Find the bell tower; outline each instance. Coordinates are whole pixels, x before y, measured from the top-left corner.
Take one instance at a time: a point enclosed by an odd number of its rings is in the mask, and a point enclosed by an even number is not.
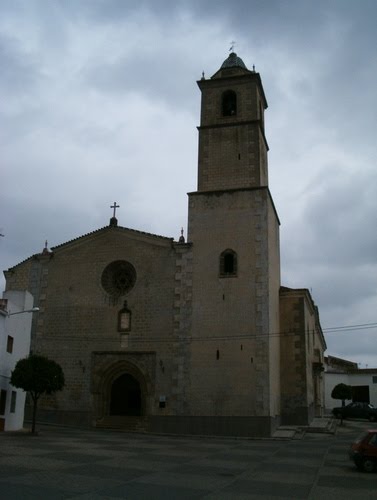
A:
[[[249,70],[233,51],[219,69],[210,79],[202,78],[198,83],[201,93],[201,114],[199,130],[198,179],[197,191],[189,193],[188,241],[192,244],[192,312],[190,329],[192,341],[190,349],[191,376],[188,394],[192,414],[204,416],[215,426],[226,422],[235,427],[246,421],[248,427],[263,425],[267,436],[279,420],[280,408],[280,339],[276,334],[279,330],[279,294],[280,282],[279,221],[268,186],[267,151],[268,147],[265,135],[264,118],[267,103],[259,73]]]
[[[260,75],[254,71],[248,70],[241,59],[233,51],[211,79],[201,79],[198,84],[202,94],[200,127],[198,127],[199,135],[198,191],[209,191],[240,188],[248,188],[268,185],[267,158],[268,147],[264,132],[264,112],[267,106]]]

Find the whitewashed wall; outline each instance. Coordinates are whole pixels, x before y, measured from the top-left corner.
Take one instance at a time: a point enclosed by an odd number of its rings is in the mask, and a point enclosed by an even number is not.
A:
[[[377,383],[373,383],[373,377],[377,377],[377,368],[374,373],[369,372],[367,373],[354,374],[325,372],[325,405],[326,411],[331,411],[332,408],[342,405],[340,401],[331,398],[331,393],[333,389],[337,384],[342,383],[353,386],[360,386],[369,385],[370,403],[376,407],[377,407]],[[346,401],[347,404],[352,401]]]
[[[24,420],[25,392],[10,385],[10,376],[18,360],[27,356],[30,350],[30,337],[32,317],[31,313],[17,314],[13,316],[1,315],[0,322],[0,389],[7,391],[5,412],[0,418],[5,418],[5,423],[4,430],[6,431],[22,429]],[[9,291],[3,293],[3,298],[8,300],[7,311],[13,313],[33,308],[33,297],[28,291]],[[13,349],[12,353],[7,353],[7,340],[8,336],[13,336]],[[11,407],[12,391],[16,391],[16,398],[15,411],[11,413]]]

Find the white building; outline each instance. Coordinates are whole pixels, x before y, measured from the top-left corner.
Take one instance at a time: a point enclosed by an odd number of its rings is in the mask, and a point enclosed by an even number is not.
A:
[[[351,386],[353,396],[352,401],[368,402],[377,408],[377,368],[372,368],[360,369],[356,363],[346,360],[330,356],[325,358],[325,405],[326,411],[330,412],[332,408],[342,405],[340,401],[332,398],[331,393],[334,387],[341,383]],[[351,399],[345,403],[350,403]]]
[[[28,313],[22,314],[23,311],[30,311],[33,306],[33,296],[27,291],[9,291],[3,293],[3,299],[0,299],[0,431],[21,430],[23,426],[25,399],[26,394],[23,390],[14,388],[10,383],[10,376],[18,360],[25,357],[29,354],[32,314]]]

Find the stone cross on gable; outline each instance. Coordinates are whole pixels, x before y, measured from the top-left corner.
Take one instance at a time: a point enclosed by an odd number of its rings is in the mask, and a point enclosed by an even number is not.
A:
[[[113,208],[113,216],[115,219],[116,213],[116,209],[120,207],[120,206],[116,204],[116,202],[114,202],[114,204],[109,207],[112,208]]]

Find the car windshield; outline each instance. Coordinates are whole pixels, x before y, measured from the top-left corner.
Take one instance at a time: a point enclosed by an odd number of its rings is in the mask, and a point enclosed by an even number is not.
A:
[[[376,446],[377,448],[377,433],[373,433],[369,441],[369,445]]]
[[[364,440],[364,439],[368,434],[368,432],[365,433],[365,432],[355,440],[354,444],[357,444]]]

